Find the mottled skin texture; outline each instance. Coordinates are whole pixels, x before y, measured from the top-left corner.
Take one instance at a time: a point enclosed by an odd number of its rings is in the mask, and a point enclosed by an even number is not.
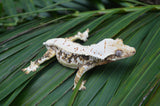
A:
[[[106,64],[110,62],[118,60],[129,57],[135,54],[136,50],[134,48],[127,45],[124,45],[122,40],[121,39],[111,40],[111,43],[107,45],[107,39],[101,42],[102,43],[104,42],[103,46],[98,48],[104,48],[103,55],[105,52],[108,53],[106,50],[110,50],[110,48],[112,49],[112,47],[114,48],[110,54],[108,54],[104,59],[101,52],[100,54],[97,50],[97,56],[93,54],[96,54],[94,51],[91,55],[87,54],[83,54],[80,52],[72,52],[65,50],[65,46],[63,46],[56,45],[52,42],[60,42],[60,40],[58,39],[52,39],[49,41],[44,43],[44,44],[48,50],[47,51],[41,58],[36,60],[30,64],[31,65],[26,68],[22,69],[22,71],[23,71],[27,74],[32,71],[36,71],[36,70],[39,66],[39,65],[48,60],[56,55],[58,61],[63,65],[70,68],[79,69],[76,74],[76,76],[74,80],[74,85],[73,90],[74,90],[78,82],[84,73],[89,70],[95,67],[96,66]],[[89,30],[87,30],[83,33],[78,32],[78,34],[74,36],[67,38],[63,38],[65,39],[63,44],[65,45],[65,44],[66,40],[68,42],[70,43],[67,43],[66,42],[67,46],[74,41],[78,39],[85,41],[87,40]],[[72,48],[70,49],[76,51],[79,49],[85,50],[84,46],[78,45],[78,46],[74,48]],[[84,85],[86,81],[83,81],[79,89],[80,90],[85,90],[86,88]],[[95,48],[90,48],[91,47],[96,47],[94,46],[88,46],[86,50],[89,48],[90,50],[91,51]],[[101,56],[103,57],[101,58],[99,58],[98,55]],[[77,45],[76,43],[73,43],[73,45]],[[111,47],[108,49],[105,48],[109,47]],[[62,37],[61,39],[63,40]]]

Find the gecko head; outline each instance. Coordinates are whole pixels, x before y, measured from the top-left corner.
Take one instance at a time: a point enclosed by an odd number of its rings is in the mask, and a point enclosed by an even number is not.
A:
[[[111,59],[108,59],[113,61],[123,59],[134,55],[136,52],[135,48],[128,45],[123,44],[123,40],[122,40],[118,38],[117,40],[116,38],[114,45],[112,45],[116,48],[114,52],[115,52],[114,55],[113,55],[109,57]]]

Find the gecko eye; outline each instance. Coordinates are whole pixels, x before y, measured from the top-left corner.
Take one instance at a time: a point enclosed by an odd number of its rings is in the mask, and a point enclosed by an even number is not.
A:
[[[122,55],[122,51],[121,50],[117,50],[115,54],[116,56],[120,57]]]

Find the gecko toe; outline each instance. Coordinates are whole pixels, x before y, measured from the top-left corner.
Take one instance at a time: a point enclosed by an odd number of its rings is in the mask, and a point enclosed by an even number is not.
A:
[[[85,86],[81,86],[79,89],[79,91],[84,90],[86,90],[86,87]]]

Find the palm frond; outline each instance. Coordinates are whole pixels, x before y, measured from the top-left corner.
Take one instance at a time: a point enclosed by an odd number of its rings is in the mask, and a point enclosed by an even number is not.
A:
[[[35,19],[27,23],[25,23],[15,27],[15,29],[8,32],[3,33],[0,39],[0,104],[7,105],[96,105],[133,105],[158,104],[159,95],[160,73],[159,60],[160,62],[160,41],[159,37],[160,31],[160,19],[159,6],[153,6],[120,8],[107,10],[103,10],[74,13],[70,15],[62,16],[63,19],[59,17],[57,18]],[[42,45],[43,42],[51,38],[71,36],[79,31],[83,31],[88,28],[90,29],[90,36],[87,42],[83,43],[85,45],[96,43],[105,38],[122,38],[126,44],[130,45],[136,48],[137,52],[136,55],[130,58],[94,68],[86,74],[81,80],[85,79],[87,80],[86,87],[87,87],[86,91],[78,92],[78,88],[74,91],[71,90],[73,86],[73,80],[76,72],[77,71],[60,65],[55,58],[52,59],[44,63],[38,70],[27,75],[21,71],[22,68],[28,66],[30,61],[35,59],[41,57],[46,50]],[[34,9],[34,7],[30,9]]]

